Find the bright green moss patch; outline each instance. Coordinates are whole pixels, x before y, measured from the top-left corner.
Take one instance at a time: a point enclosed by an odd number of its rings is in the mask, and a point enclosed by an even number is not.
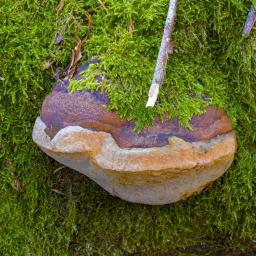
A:
[[[55,0],[44,1],[26,0],[16,1],[6,0],[0,7],[0,61],[1,65],[0,74],[5,80],[0,82],[0,255],[126,255],[130,254],[147,255],[163,255],[168,252],[173,252],[177,255],[200,255],[217,255],[231,250],[230,255],[243,251],[252,252],[256,237],[256,102],[256,74],[255,70],[256,50],[256,28],[247,40],[241,39],[241,33],[251,2],[236,0],[196,1],[180,0],[177,21],[173,37],[175,50],[169,61],[166,79],[156,107],[149,110],[144,108],[153,73],[167,10],[168,1],[132,0],[87,0],[73,0],[65,1],[64,9],[57,15]],[[112,83],[104,84],[103,89],[107,90],[112,100],[112,107],[122,117],[138,119],[137,129],[151,122],[156,114],[167,111],[172,116],[178,116],[184,125],[193,114],[203,111],[206,105],[200,98],[205,95],[213,100],[207,103],[226,108],[233,121],[238,139],[238,151],[233,165],[224,177],[218,180],[210,190],[184,202],[160,207],[154,207],[131,204],[113,197],[85,177],[67,168],[53,174],[59,164],[49,158],[34,145],[31,136],[34,121],[39,112],[44,97],[50,92],[53,82],[51,69],[42,70],[50,59],[55,61],[53,68],[61,67],[62,73],[69,63],[71,52],[79,39],[88,38],[83,50],[85,63],[91,57],[101,57],[101,65],[92,67],[87,83],[78,85],[95,90],[97,85],[93,82],[93,74],[102,73]],[[68,26],[61,45],[54,45],[54,37],[67,22]],[[134,23],[134,31],[129,33],[130,20]],[[88,26],[90,18],[93,25]]]
[[[137,128],[140,129],[151,122],[157,114],[169,113],[170,118],[178,117],[183,125],[187,126],[191,117],[202,113],[209,104],[229,110],[229,103],[231,80],[245,60],[241,59],[233,49],[239,49],[245,55],[248,42],[242,40],[241,32],[245,18],[245,14],[248,10],[248,5],[228,1],[221,3],[185,0],[180,2],[178,9],[177,21],[172,39],[174,43],[174,54],[170,56],[165,82],[161,91],[159,100],[155,108],[151,109],[145,108],[148,92],[152,79],[162,35],[168,5],[168,1],[162,0],[155,2],[145,0],[143,1],[105,1],[104,8],[98,9],[98,2],[90,5],[95,12],[92,16],[93,24],[84,50],[87,54],[88,58],[96,56],[102,61],[96,71],[97,75],[101,73],[108,79],[108,86],[103,85],[101,89],[107,91],[112,103],[110,109],[116,111],[123,118],[131,119],[136,117],[137,123]],[[94,90],[99,89],[98,83],[93,82],[93,70],[87,80],[77,83],[73,81],[70,87],[71,91],[86,89]],[[232,58],[236,61],[233,65],[234,69],[231,73],[226,71]],[[208,101],[203,100],[207,95]]]

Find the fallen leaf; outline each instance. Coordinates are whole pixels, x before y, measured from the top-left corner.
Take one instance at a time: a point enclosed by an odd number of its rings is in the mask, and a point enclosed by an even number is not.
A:
[[[83,40],[79,40],[79,41],[75,47],[72,51],[72,55],[71,62],[69,65],[67,72],[67,74],[69,77],[73,77],[73,75],[75,72],[77,68],[77,65],[79,61],[82,57],[81,48],[83,46],[84,42]]]
[[[64,7],[64,0],[61,0],[58,4],[56,8],[57,9],[57,13],[59,13]]]

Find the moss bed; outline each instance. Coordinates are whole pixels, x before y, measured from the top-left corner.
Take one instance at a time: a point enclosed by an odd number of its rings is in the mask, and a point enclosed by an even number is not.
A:
[[[0,255],[7,255],[218,255],[221,251],[225,255],[239,255],[255,251],[256,229],[256,78],[256,32],[254,28],[249,38],[243,40],[241,33],[252,1],[235,0],[180,0],[173,39],[174,43],[174,54],[170,56],[166,77],[156,108],[146,110],[145,105],[154,70],[168,7],[168,0],[153,1],[149,0],[65,0],[63,8],[55,9],[59,2],[54,0],[45,1],[25,0],[17,1],[5,0],[0,6],[0,52],[1,56],[0,85],[0,235]],[[85,177],[67,168],[54,172],[60,165],[43,154],[32,142],[31,134],[34,121],[39,112],[44,97],[50,92],[54,81],[51,68],[47,68],[49,61],[54,61],[53,70],[59,67],[62,74],[69,63],[72,51],[79,39],[85,39],[82,64],[93,58],[100,58],[101,63],[90,68],[86,82],[72,82],[69,88],[73,91],[83,89],[101,89],[107,91],[112,103],[110,109],[116,111],[122,118],[137,119],[137,131],[151,123],[155,116],[167,112],[170,117],[178,117],[183,125],[189,127],[189,120],[192,115],[202,113],[208,104],[224,108],[231,118],[238,137],[238,152],[232,168],[207,191],[187,201],[163,207],[153,207],[130,204],[113,197]],[[100,86],[93,81],[94,74],[102,74],[108,81]],[[62,43],[54,45],[55,36],[65,27]],[[205,95],[209,100],[201,101]]]

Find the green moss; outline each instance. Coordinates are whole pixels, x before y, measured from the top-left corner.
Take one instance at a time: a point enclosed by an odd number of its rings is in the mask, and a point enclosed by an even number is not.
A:
[[[256,239],[256,145],[256,74],[255,69],[256,37],[255,29],[246,41],[241,38],[242,27],[251,3],[247,1],[234,0],[198,1],[180,0],[177,21],[173,37],[176,51],[170,58],[166,78],[157,106],[149,111],[144,108],[160,43],[168,1],[130,0],[101,0],[105,7],[97,0],[65,0],[65,6],[58,16],[56,10],[57,0],[42,1],[30,0],[15,1],[7,0],[0,7],[0,45],[1,65],[0,76],[5,78],[0,84],[0,255],[127,255],[131,253],[150,255],[160,255],[166,252],[173,252],[179,255],[189,255],[188,250],[184,253],[184,248],[204,244],[202,255],[214,255],[231,250],[230,255],[243,251],[253,252],[253,243]],[[49,58],[55,61],[54,67],[66,67],[69,63],[72,48],[76,45],[78,38],[88,38],[83,51],[86,60],[97,55],[102,59],[101,65],[92,67],[87,85],[91,89],[97,89],[92,79],[94,74],[103,73],[110,83],[104,83],[102,89],[107,90],[112,100],[112,107],[122,117],[137,118],[137,129],[150,123],[156,114],[166,111],[172,116],[178,116],[185,125],[191,115],[204,109],[205,105],[201,100],[202,95],[208,95],[212,100],[210,104],[225,107],[235,126],[238,140],[238,151],[233,165],[224,177],[218,180],[210,190],[198,196],[177,204],[158,207],[143,206],[128,203],[113,197],[87,178],[67,168],[54,175],[53,172],[59,165],[40,151],[32,142],[31,135],[33,124],[41,106],[43,99],[51,90],[53,81],[51,69],[41,70]],[[54,45],[55,35],[67,21],[69,25],[61,45]],[[130,18],[134,21],[134,32],[129,34]],[[93,26],[88,28],[88,16],[92,14]],[[17,190],[17,178],[23,186],[23,192]],[[52,189],[60,190],[64,195],[55,193]]]
[[[153,109],[145,108],[148,91],[150,87],[161,39],[168,4],[167,0],[161,0],[156,3],[149,1],[105,1],[105,9],[97,9],[98,3],[90,6],[98,10],[93,16],[93,25],[84,50],[89,57],[96,56],[100,58],[101,63],[97,69],[97,74],[103,73],[108,79],[108,87],[105,83],[101,89],[107,91],[112,103],[110,109],[116,111],[121,118],[131,119],[135,118],[137,122],[137,129],[141,129],[146,125],[150,124],[156,115],[161,115],[167,111],[170,118],[178,117],[183,125],[188,126],[191,117],[202,113],[208,105],[213,105],[230,110],[230,81],[237,72],[237,67],[241,65],[244,60],[235,55],[234,49],[239,49],[245,53],[248,42],[242,42],[241,31],[249,4],[242,4],[238,1],[228,1],[221,3],[184,0],[179,3],[177,22],[173,36],[175,52],[170,57],[165,82],[162,89],[157,106]],[[72,82],[71,91],[83,89],[97,90],[99,86],[92,82],[95,68],[87,80],[78,83]],[[226,72],[230,65],[228,60],[233,57],[235,61],[232,65],[236,67],[232,72]],[[201,97],[206,96],[211,100],[205,103]],[[134,26],[131,32],[131,21]]]

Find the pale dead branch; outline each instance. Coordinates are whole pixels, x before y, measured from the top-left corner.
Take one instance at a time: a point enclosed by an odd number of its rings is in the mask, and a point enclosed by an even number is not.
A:
[[[175,20],[177,10],[177,6],[178,0],[170,0],[169,8],[167,17],[164,30],[161,44],[156,65],[152,82],[148,95],[148,100],[146,106],[147,107],[153,107],[155,104],[157,100],[160,88],[162,85],[164,81],[166,70],[166,66],[168,59],[169,54],[173,51],[173,46],[171,40],[171,36],[173,31]]]
[[[252,29],[256,21],[256,12],[254,6],[252,5],[248,14],[247,19],[244,26],[242,34],[245,38],[249,36]]]

